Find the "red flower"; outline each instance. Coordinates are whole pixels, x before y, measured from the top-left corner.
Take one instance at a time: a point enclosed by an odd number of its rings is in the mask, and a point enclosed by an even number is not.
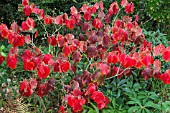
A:
[[[117,2],[113,2],[110,6],[109,11],[110,12],[108,12],[111,17],[113,14],[117,14],[118,12],[118,6]]]
[[[2,64],[5,58],[5,57],[0,54],[0,66]]]
[[[28,5],[24,7],[24,13],[26,16],[30,16],[30,15],[32,12],[32,10],[30,6]]]
[[[92,25],[95,27],[93,28],[101,29],[103,25],[101,20],[97,18],[95,18],[92,23]]]
[[[16,55],[12,56],[13,55],[8,55],[6,61],[8,66],[11,70],[16,68],[17,62],[18,62],[17,57]]]
[[[46,24],[47,25],[52,23],[52,17],[48,15],[47,14],[44,18],[44,24]]]
[[[128,14],[134,12],[134,3],[128,3],[125,8],[125,12]]]
[[[165,84],[170,84],[170,69],[169,69],[167,70],[166,71],[166,72],[160,76],[160,78],[163,82]]]
[[[70,68],[71,67],[70,62],[66,61],[64,63],[63,61],[60,65],[62,73],[63,72],[67,72]]]
[[[46,78],[50,73],[50,68],[46,67],[48,66],[40,65],[38,69],[38,75],[40,79]]]

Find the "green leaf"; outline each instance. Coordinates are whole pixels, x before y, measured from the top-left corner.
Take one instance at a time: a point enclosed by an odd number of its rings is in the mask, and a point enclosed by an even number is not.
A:
[[[129,101],[125,104],[135,104],[137,103],[133,101]]]
[[[161,108],[159,104],[156,104],[151,101],[147,102],[144,106],[146,107],[150,107],[161,110]]]
[[[147,109],[146,108],[144,109],[146,113],[152,113]]]
[[[3,44],[0,49],[2,50],[6,48],[5,47]]]
[[[112,100],[112,105],[115,110],[116,107],[116,99],[114,97]]]
[[[6,57],[6,54],[3,52],[1,52],[1,55],[5,57]]]
[[[166,101],[162,103],[162,110],[165,111],[170,111],[170,101]]]
[[[139,109],[140,111],[140,107],[138,106],[132,106],[134,107],[130,107],[128,110],[128,113],[136,113]]]
[[[99,109],[91,102],[89,103],[92,105],[96,112],[94,113],[99,113]]]
[[[88,113],[96,113],[96,111],[91,109],[91,110],[88,111]]]

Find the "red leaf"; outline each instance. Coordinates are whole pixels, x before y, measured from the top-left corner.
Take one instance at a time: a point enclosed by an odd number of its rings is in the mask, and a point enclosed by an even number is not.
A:
[[[70,46],[64,46],[62,51],[63,51],[64,54],[68,57],[70,54],[71,53]]]
[[[50,68],[48,68],[48,67],[44,65],[40,65],[38,68],[38,75],[40,79],[46,78],[50,73]]]
[[[102,63],[102,65],[101,63],[99,69],[100,67],[100,71],[102,75],[103,76],[108,74],[110,70],[110,67],[106,64]]]
[[[166,72],[160,76],[160,78],[163,82],[165,84],[170,84],[170,69],[169,69],[167,70],[166,71]]]
[[[17,23],[15,22],[13,22],[10,27],[11,30],[16,33],[20,33],[19,27]]]
[[[6,28],[2,29],[1,34],[2,37],[4,38],[8,38],[9,33],[8,29],[4,29]]]
[[[103,25],[101,20],[97,18],[95,18],[92,23],[92,25],[95,27],[93,28],[101,29]]]
[[[30,61],[24,61],[24,70],[29,70],[30,71],[34,69],[34,63]]]
[[[153,55],[155,56],[162,55],[165,49],[164,45],[162,44],[160,44],[156,46],[155,45]]]
[[[114,64],[118,62],[118,57],[116,55],[112,54],[108,56],[108,61],[107,59],[108,63],[114,63]]]
[[[51,54],[46,54],[43,56],[43,60],[45,64],[49,64],[49,61],[54,58],[53,57]]]
[[[47,14],[44,18],[44,24],[48,25],[52,23],[52,17],[48,15]]]
[[[60,65],[62,73],[63,72],[67,72],[70,68],[71,65],[70,64],[67,60],[66,62],[62,62]]]
[[[128,14],[134,12],[134,3],[128,3],[125,8],[125,12]]]
[[[99,4],[101,10],[104,10],[103,2],[101,0]]]
[[[166,49],[163,53],[162,57],[163,57],[165,61],[170,62],[170,50],[168,50]]]
[[[113,14],[117,14],[118,12],[118,6],[117,2],[113,2],[110,6],[109,11],[110,12],[108,12],[111,17]]]
[[[5,58],[5,57],[0,54],[0,66],[2,64]]]
[[[148,80],[151,76],[152,78],[153,72],[153,70],[149,67],[145,68],[142,72],[142,76],[144,77],[144,80]]]
[[[23,21],[21,25],[22,30],[25,31],[29,30],[29,27],[26,22]]]
[[[95,103],[96,102],[98,104],[103,103],[103,102],[105,99],[105,97],[102,92],[96,91],[95,90],[92,94],[91,99],[93,99]]]
[[[31,30],[35,27],[35,23],[33,18],[31,18],[27,17],[26,21],[27,27],[28,25],[30,30]]]
[[[74,16],[76,16],[78,14],[78,10],[73,6],[69,9],[71,10],[70,14]]]
[[[158,73],[160,71],[161,67],[161,62],[159,60],[155,60],[153,66],[154,64],[154,69],[153,74]]]
[[[75,51],[72,56],[73,62],[76,63],[80,62],[80,61],[82,57],[79,51]]]
[[[65,24],[67,28],[72,29],[73,29],[76,22],[77,21],[73,18],[69,19],[68,21],[68,18],[65,22]]]
[[[152,56],[148,55],[149,56],[144,56],[141,60],[142,64],[147,67],[152,64],[153,64],[153,60],[154,60]]]
[[[25,5],[23,12],[24,10],[24,14],[27,16],[31,16],[30,15],[32,12],[32,10],[30,6],[28,4],[26,7]]]
[[[59,72],[60,70],[59,63],[57,62],[55,63],[54,64],[54,72]]]
[[[17,61],[17,56],[15,54],[14,56],[8,55],[6,61],[8,66],[11,70],[16,68],[16,67],[18,60]]]
[[[22,5],[25,6],[29,4],[29,0],[22,0]]]
[[[123,7],[127,6],[128,2],[127,0],[122,0],[121,3],[122,8]]]

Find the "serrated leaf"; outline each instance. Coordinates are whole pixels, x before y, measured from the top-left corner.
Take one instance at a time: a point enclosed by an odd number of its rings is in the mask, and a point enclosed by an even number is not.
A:
[[[130,107],[128,110],[128,113],[135,113],[141,108],[138,106],[132,106],[134,107]]]
[[[91,106],[92,105],[96,112],[94,113],[99,113],[99,109],[92,103],[90,101]]]
[[[112,100],[112,105],[115,110],[116,107],[116,99],[114,97]]]
[[[5,47],[3,44],[0,49],[2,50],[6,48]]]
[[[133,101],[129,101],[125,104],[135,104],[137,103]]]
[[[151,113],[148,109],[144,109],[146,113]]]
[[[6,57],[6,54],[3,52],[0,53],[0,54],[5,57]]]
[[[122,80],[119,82],[118,81],[118,86],[120,86],[126,82],[128,80],[124,79]]]
[[[148,102],[143,106],[147,107],[151,107],[157,109],[159,109],[160,111],[161,108],[159,104],[156,104],[151,101]]]
[[[92,109],[87,112],[89,113],[96,113],[94,109],[93,111]]]

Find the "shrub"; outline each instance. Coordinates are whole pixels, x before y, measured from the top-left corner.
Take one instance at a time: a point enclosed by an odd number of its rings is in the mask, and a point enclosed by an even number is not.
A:
[[[119,7],[118,2],[113,2],[106,13],[104,10],[103,1],[97,2],[91,6],[85,4],[78,10],[73,5],[70,9],[70,15],[65,13],[55,17],[45,14],[43,9],[38,8],[33,4],[29,4],[29,0],[22,0],[22,4],[24,7],[23,11],[26,17],[27,16],[26,20],[22,22],[20,26],[14,21],[9,29],[3,22],[0,26],[0,34],[3,41],[7,40],[10,45],[12,45],[6,58],[1,48],[0,63],[9,67],[12,72],[16,74],[20,71],[27,72],[27,74],[20,83],[19,93],[23,96],[29,97],[35,93],[38,96],[43,97],[53,91],[59,91],[59,101],[60,107],[59,112],[68,111],[67,106],[70,106],[72,112],[83,112],[83,105],[97,105],[98,110],[106,109],[110,99],[102,93],[98,88],[98,86],[103,84],[105,80],[111,79],[115,77],[122,78],[124,75],[129,77],[134,69],[141,70],[144,80],[147,80],[152,77],[162,80],[164,84],[170,84],[170,70],[168,69],[161,71],[161,61],[156,57],[161,55],[165,62],[169,62],[170,48],[160,44],[152,48],[152,43],[146,40],[141,28],[138,24],[138,15],[131,17],[130,16],[134,11],[134,3],[130,3],[126,0],[122,0]],[[44,38],[48,41],[40,43],[37,47],[34,43],[38,34],[37,23],[38,21],[44,30]],[[118,18],[119,13],[122,8],[125,12],[125,16]],[[7,61],[5,65],[4,59]],[[36,20],[33,17],[37,16]]]

